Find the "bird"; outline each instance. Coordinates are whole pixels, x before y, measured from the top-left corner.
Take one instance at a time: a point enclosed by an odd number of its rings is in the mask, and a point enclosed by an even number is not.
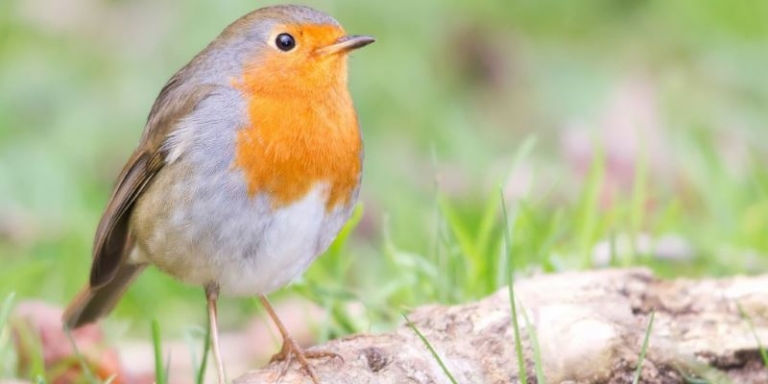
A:
[[[213,352],[219,384],[226,380],[218,339],[217,301],[220,295],[258,297],[282,335],[283,345],[275,360],[297,360],[315,383],[319,381],[307,359],[313,355],[303,351],[284,327],[266,296],[297,279],[329,246],[352,214],[358,198],[362,174],[363,148],[358,118],[348,86],[348,54],[375,41],[371,36],[347,34],[341,24],[326,13],[306,6],[278,5],[257,9],[233,22],[164,85],[152,107],[138,145],[120,172],[95,234],[89,281],[63,312],[64,328],[73,330],[107,315],[139,274],[150,265],[184,283],[204,287]]]

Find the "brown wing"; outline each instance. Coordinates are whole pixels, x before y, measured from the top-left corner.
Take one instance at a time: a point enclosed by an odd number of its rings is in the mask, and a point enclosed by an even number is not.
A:
[[[128,239],[128,223],[132,206],[136,199],[146,187],[153,177],[162,167],[162,160],[144,151],[137,151],[131,157],[119,176],[118,181],[97,229],[93,249],[93,261],[90,278],[91,287],[99,287],[112,280],[123,258],[123,254],[128,251],[125,246]]]
[[[90,278],[90,285],[94,288],[100,287],[112,280],[130,249],[126,246],[129,238],[129,223],[130,213],[136,200],[150,183],[155,175],[162,170],[165,163],[166,151],[163,144],[179,120],[191,113],[199,102],[213,90],[214,86],[198,85],[193,87],[185,86],[187,68],[183,68],[165,86],[158,97],[150,113],[147,124],[139,146],[122,170],[107,206],[96,231],[93,250],[93,261]]]

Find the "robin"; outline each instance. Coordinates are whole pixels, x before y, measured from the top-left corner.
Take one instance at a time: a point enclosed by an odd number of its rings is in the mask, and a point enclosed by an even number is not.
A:
[[[347,85],[347,57],[350,52],[374,42],[372,37],[347,35],[341,25],[329,15],[308,7],[287,5],[257,9],[234,22],[167,82],[153,105],[140,143],[122,170],[96,231],[89,284],[72,300],[63,317],[66,328],[74,329],[108,314],[131,283],[149,264],[183,282],[204,287],[219,383],[226,381],[218,342],[216,301],[219,295],[258,296],[284,338],[277,360],[297,359],[315,383],[318,379],[306,359],[312,355],[304,353],[287,331],[265,296],[297,278],[326,250],[350,216],[357,199],[361,178],[363,150],[357,117]]]

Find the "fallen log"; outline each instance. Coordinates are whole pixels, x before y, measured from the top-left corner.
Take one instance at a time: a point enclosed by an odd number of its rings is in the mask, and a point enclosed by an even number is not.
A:
[[[519,329],[528,381],[535,384],[537,362],[546,383],[631,383],[637,367],[650,318],[654,314],[647,350],[641,369],[641,383],[686,383],[701,379],[705,382],[768,383],[768,369],[764,366],[758,340],[768,345],[768,276],[694,280],[658,280],[646,269],[577,272],[538,276],[515,283]],[[309,349],[336,352],[341,358],[311,360],[321,383],[348,384],[379,383],[452,383],[446,371],[459,383],[520,383],[521,379],[515,348],[515,337],[508,288],[477,302],[453,306],[430,305],[416,309],[408,316],[413,327],[405,325],[389,333],[352,335]],[[236,384],[274,383],[310,383],[308,377],[294,364],[283,373],[284,365],[276,363],[247,373],[234,380]],[[435,357],[416,333],[413,326],[424,336],[439,357]]]

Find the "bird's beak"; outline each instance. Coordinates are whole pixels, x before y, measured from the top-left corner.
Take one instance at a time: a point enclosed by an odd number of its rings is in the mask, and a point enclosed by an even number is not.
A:
[[[334,43],[328,46],[322,48],[318,51],[323,54],[331,54],[345,52],[361,48],[376,41],[373,37],[361,35],[353,35],[351,36],[344,36],[340,38]]]

